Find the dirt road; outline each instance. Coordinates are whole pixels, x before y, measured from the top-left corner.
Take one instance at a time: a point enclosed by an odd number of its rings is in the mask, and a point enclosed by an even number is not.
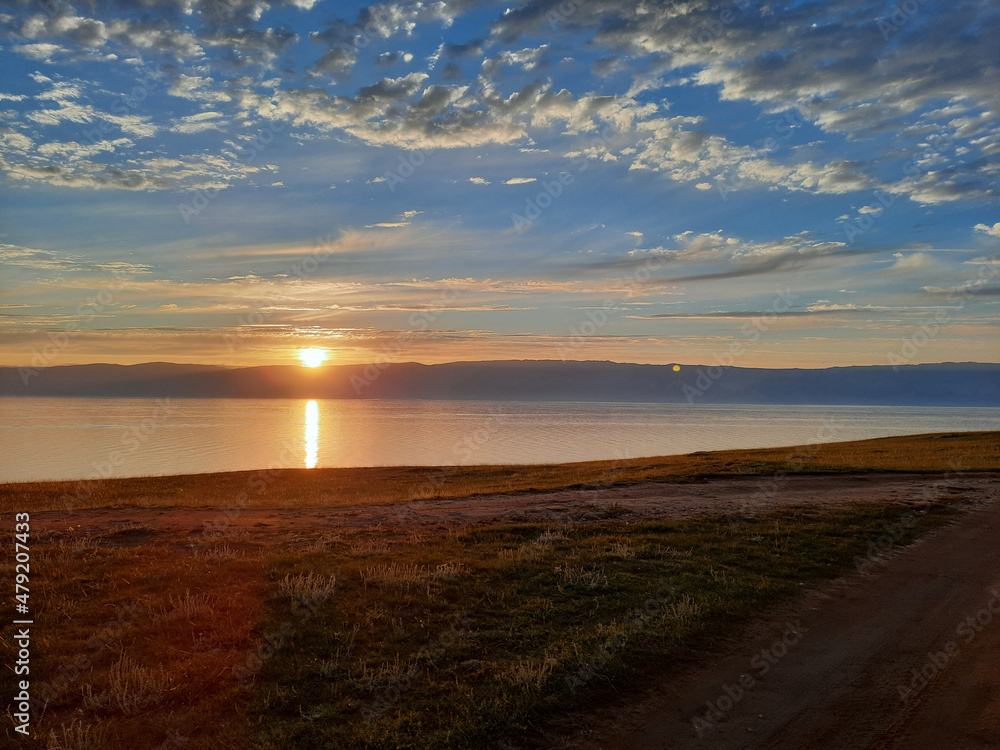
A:
[[[116,525],[131,523],[169,534],[182,535],[223,524],[230,529],[266,534],[278,529],[304,534],[350,529],[378,529],[402,533],[489,522],[580,523],[618,518],[625,520],[648,518],[687,518],[699,515],[753,514],[794,506],[830,506],[877,502],[921,503],[930,501],[962,503],[1000,497],[1000,473],[971,473],[949,476],[920,474],[882,473],[859,475],[812,475],[724,477],[673,483],[653,483],[524,493],[512,495],[481,495],[457,499],[422,500],[394,505],[343,507],[313,509],[225,508],[225,498],[220,498],[220,508],[118,508],[34,512],[31,517],[43,528],[58,530],[72,527],[82,533],[101,533]]]
[[[867,575],[857,575],[808,594],[764,616],[706,662],[664,679],[641,696],[634,695],[587,718],[586,725],[567,746],[583,750],[793,749],[966,750],[1000,747],[1000,502],[975,511],[879,564]]]

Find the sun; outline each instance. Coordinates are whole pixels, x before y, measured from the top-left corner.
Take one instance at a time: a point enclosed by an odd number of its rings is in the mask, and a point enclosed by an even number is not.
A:
[[[316,348],[308,348],[300,350],[298,355],[301,360],[304,367],[312,368],[319,367],[327,359],[328,355],[327,350]]]

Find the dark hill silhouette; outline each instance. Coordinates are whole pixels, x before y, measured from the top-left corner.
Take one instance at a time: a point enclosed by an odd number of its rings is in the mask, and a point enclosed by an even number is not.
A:
[[[431,365],[400,363],[384,366],[332,366],[312,369],[289,365],[242,368],[156,363],[127,366],[102,364],[57,366],[30,371],[24,368],[0,368],[0,396],[30,396],[290,398],[370,398],[393,399],[604,401],[724,403],[1000,406],[1000,364],[950,363],[899,366],[864,366],[817,369],[774,369],[698,366],[684,366],[676,373],[670,365],[647,365],[592,361],[527,360],[464,362]]]

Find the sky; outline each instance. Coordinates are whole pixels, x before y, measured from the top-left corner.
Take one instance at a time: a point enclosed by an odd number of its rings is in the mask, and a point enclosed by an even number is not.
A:
[[[237,365],[292,364],[301,348],[325,348],[331,363],[505,359],[563,359],[772,367],[809,367],[959,361],[1000,362],[1000,5],[992,0],[626,2],[622,0],[439,1],[365,4],[329,0],[5,0],[0,3],[0,365],[29,366],[160,361]]]

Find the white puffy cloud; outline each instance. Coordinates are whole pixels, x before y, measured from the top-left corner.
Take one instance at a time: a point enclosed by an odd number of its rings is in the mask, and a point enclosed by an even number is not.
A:
[[[232,96],[215,88],[215,82],[210,78],[180,74],[167,90],[170,95],[194,101],[207,102],[226,102],[231,100]]]
[[[79,16],[73,8],[65,7],[60,12],[50,15],[38,13],[27,18],[20,29],[20,35],[27,39],[59,39],[74,43],[85,49],[94,50],[102,48],[110,42],[132,49],[148,50],[170,54],[179,59],[188,59],[200,56],[203,50],[195,35],[189,31],[178,28],[166,20],[155,23],[118,17],[107,21]]]
[[[915,134],[907,129],[923,107],[923,128],[944,130],[955,143],[946,152],[931,150],[908,177],[895,181],[892,190],[923,204],[994,195],[996,162],[976,162],[999,152],[1000,90],[995,84],[995,39],[1000,33],[1000,7],[989,0],[957,0],[940,9],[919,7],[910,17],[890,28],[875,22],[892,10],[879,4],[840,0],[819,4],[784,0],[774,3],[734,3],[727,0],[693,0],[683,3],[633,3],[626,0],[577,0],[568,11],[560,0],[534,0],[507,10],[493,24],[493,38],[509,45],[524,36],[552,30],[553,26],[592,29],[595,44],[617,51],[620,58],[654,56],[663,75],[688,70],[686,82],[718,90],[723,99],[752,101],[769,114],[792,110],[824,130],[843,133],[852,139],[894,133],[896,146]],[[742,169],[766,178],[770,169],[776,183],[834,193],[866,188],[871,184],[860,164],[824,178],[807,165],[785,169],[756,166]],[[647,170],[659,162],[668,177],[687,179],[698,170],[660,144],[636,162]],[[628,93],[633,95],[656,84],[648,77]]]
[[[271,3],[260,0],[164,0],[134,13],[108,0],[92,0],[86,12],[66,6],[49,16],[26,8],[6,21],[39,59],[79,51],[142,54],[129,60],[157,60],[170,79],[167,93],[250,125],[265,118],[295,123],[298,138],[351,135],[368,144],[418,148],[473,148],[492,143],[533,147],[541,136],[561,136],[565,155],[622,164],[705,190],[720,184],[841,194],[877,188],[927,204],[995,196],[1000,154],[1000,95],[991,83],[990,38],[1000,32],[1000,8],[984,0],[958,0],[934,15],[934,34],[922,34],[923,10],[886,38],[875,22],[881,6],[844,0],[821,4],[783,0],[765,5],[717,0],[638,4],[622,0],[575,0],[569,13],[563,0],[534,0],[515,3],[492,22],[489,38],[441,40],[426,70],[350,85],[360,55],[371,55],[381,67],[414,60],[399,42],[426,24],[438,32],[475,4],[472,0],[378,3],[362,9],[352,18],[328,20],[309,35],[308,59],[291,62],[284,53],[298,51],[295,33],[268,25]],[[720,132],[709,119],[675,114],[669,102],[652,93],[668,85],[700,88],[702,94],[753,103],[766,115],[796,110],[802,122],[853,141],[892,133],[893,148],[915,155],[904,171],[873,156],[811,149],[801,154]],[[101,114],[88,99],[70,96],[70,83],[53,81],[51,105],[26,111],[23,119],[40,126],[109,122],[134,139],[156,134],[154,122],[137,112]],[[550,71],[572,63],[559,46],[582,41],[597,52],[601,91],[578,90],[572,76],[549,80]],[[196,119],[180,108],[167,119],[170,132],[188,136],[215,129],[224,118]],[[315,0],[284,0],[300,12],[318,11]],[[521,39],[541,32],[553,40],[528,47]],[[627,70],[633,71],[631,84],[614,83]],[[441,57],[450,62],[446,72],[432,70]],[[260,66],[237,78],[231,68]],[[589,137],[611,129],[613,137]]]
[[[14,45],[11,49],[15,52],[35,61],[46,62],[51,62],[53,57],[58,53],[64,53],[68,51],[59,45],[48,43],[36,43],[28,44]]]
[[[893,256],[896,260],[891,267],[892,270],[901,271],[909,271],[920,270],[926,267],[932,258],[928,253],[914,252],[911,253],[894,253]]]
[[[190,134],[202,132],[210,130],[221,130],[222,123],[219,121],[222,116],[221,112],[211,111],[207,111],[176,119],[171,125],[169,129],[173,132],[184,134]]]

